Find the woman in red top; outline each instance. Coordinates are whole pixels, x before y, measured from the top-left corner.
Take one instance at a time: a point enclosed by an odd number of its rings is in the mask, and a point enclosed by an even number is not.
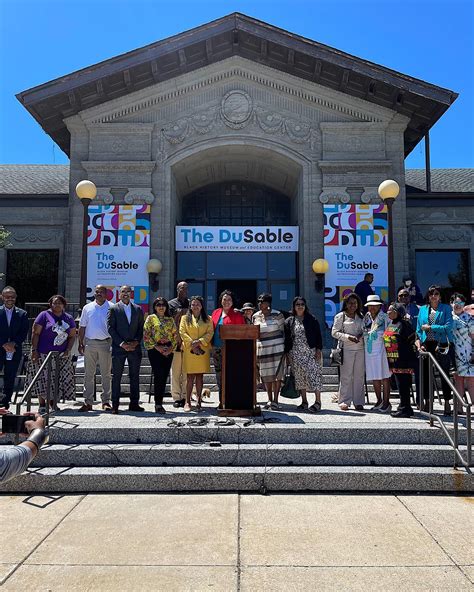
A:
[[[215,309],[211,316],[214,327],[213,348],[212,352],[216,375],[216,379],[219,390],[219,395],[221,393],[222,350],[223,343],[220,337],[220,326],[232,324],[241,325],[246,324],[242,314],[234,309],[234,294],[228,290],[224,290],[219,297],[220,308]]]

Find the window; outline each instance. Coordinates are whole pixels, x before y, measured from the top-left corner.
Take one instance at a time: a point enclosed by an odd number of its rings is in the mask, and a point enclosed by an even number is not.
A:
[[[227,253],[211,252],[207,254],[207,277],[210,279],[249,279],[266,278],[266,253]]]
[[[228,225],[241,226],[286,225],[291,223],[291,200],[286,196],[266,187],[249,183],[234,182],[210,185],[188,195],[183,198],[183,206],[182,225]]]
[[[204,279],[206,276],[205,270],[206,256],[206,252],[177,252],[177,276],[178,280],[191,279],[195,278]]]
[[[35,302],[44,303],[48,301],[50,297],[58,292],[59,250],[17,250],[9,249],[7,252],[7,262],[6,285],[11,285],[16,289],[18,296],[18,305],[24,306],[26,302]]]
[[[416,250],[416,280],[423,294],[425,294],[429,286],[435,284],[440,286],[444,292],[445,300],[453,291],[457,291],[468,297],[470,293],[469,262],[468,250]]]

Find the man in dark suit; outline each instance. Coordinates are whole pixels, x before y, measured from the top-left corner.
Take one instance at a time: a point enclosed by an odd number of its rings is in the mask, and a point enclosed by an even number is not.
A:
[[[108,331],[112,339],[112,414],[118,414],[119,410],[121,383],[125,362],[128,361],[130,385],[130,401],[129,410],[142,412],[144,408],[139,405],[139,375],[142,356],[141,343],[143,335],[144,317],[142,309],[130,301],[131,291],[130,286],[125,285],[120,288],[120,301],[109,309],[107,321]]]
[[[0,308],[0,370],[4,370],[3,400],[1,401],[1,405],[8,409],[13,393],[15,380],[22,354],[22,345],[27,336],[29,327],[28,317],[26,311],[15,306],[17,295],[15,289],[8,285],[2,290],[3,304]]]

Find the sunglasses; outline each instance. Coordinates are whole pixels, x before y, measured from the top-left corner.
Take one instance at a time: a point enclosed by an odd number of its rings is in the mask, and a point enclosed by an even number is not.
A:
[[[456,306],[464,306],[465,304],[465,302],[461,301],[456,301],[452,303]]]

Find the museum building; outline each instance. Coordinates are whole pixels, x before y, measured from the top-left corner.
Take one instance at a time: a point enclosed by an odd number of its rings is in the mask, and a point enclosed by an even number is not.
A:
[[[325,216],[330,206],[381,206],[376,187],[387,178],[397,180],[401,190],[393,206],[393,242],[396,285],[409,273],[424,290],[432,280],[447,288],[469,290],[473,280],[474,186],[472,169],[405,170],[404,160],[456,99],[458,94],[236,13],[167,39],[105,61],[20,93],[17,98],[70,159],[70,165],[0,165],[0,221],[11,233],[8,246],[0,254],[0,282],[17,285],[23,302],[44,302],[55,292],[64,293],[70,302],[79,302],[84,209],[74,191],[79,180],[90,179],[99,189],[93,207],[142,205],[149,221],[148,257],[160,259],[159,292],[171,298],[178,278],[190,282],[190,292],[204,295],[209,310],[215,307],[217,295],[223,287],[234,289],[241,299],[255,301],[257,293],[271,291],[276,308],[288,309],[295,294],[302,293],[316,312],[323,315],[324,294],[316,289],[312,261],[325,256]],[[145,288],[147,301],[157,293]]]

